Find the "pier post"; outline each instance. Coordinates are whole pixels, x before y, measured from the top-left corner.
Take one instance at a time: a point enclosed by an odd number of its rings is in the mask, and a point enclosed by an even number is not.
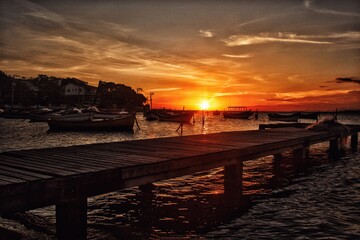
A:
[[[297,170],[298,171],[302,171],[306,170],[308,158],[309,158],[309,148],[306,144],[304,147],[297,149],[296,148],[293,152],[294,158],[294,166]]]
[[[153,183],[148,183],[150,184],[140,185],[139,188],[139,209],[140,211],[139,222],[143,228],[147,229],[151,229],[152,226],[154,221],[154,209],[156,209],[153,202],[155,198],[155,194],[154,191],[155,187]]]
[[[356,151],[357,149],[358,151],[358,132],[357,132],[351,135],[351,149]]]
[[[236,204],[242,195],[242,184],[243,178],[242,180],[243,172],[243,163],[244,162],[240,161],[236,164],[231,165],[223,167],[225,171],[224,174],[224,190],[225,198],[231,202],[229,203],[234,203]]]
[[[339,159],[340,155],[340,151],[339,147],[338,138],[335,139],[331,140],[330,139],[330,143],[329,152],[330,158],[335,159]]]
[[[87,197],[84,198],[80,198],[62,201],[56,205],[56,231],[57,239],[62,240],[83,240],[87,239]]]
[[[273,170],[274,176],[276,175],[280,175],[281,173],[281,165],[284,159],[283,155],[281,154],[275,154],[274,157],[272,164],[273,166]]]
[[[275,161],[279,161],[283,159],[283,155],[280,153],[276,153],[278,154],[274,154],[274,159]]]
[[[293,153],[297,159],[301,160],[302,162],[306,162],[307,159],[309,155],[309,149],[306,147],[302,147],[304,148],[295,149],[293,152]]]

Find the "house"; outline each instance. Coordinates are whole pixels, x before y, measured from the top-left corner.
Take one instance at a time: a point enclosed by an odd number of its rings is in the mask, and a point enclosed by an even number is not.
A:
[[[89,85],[87,83],[77,79],[73,78],[65,78],[67,79],[63,79],[61,84],[62,88],[63,102],[66,104],[94,104],[94,102],[96,98],[97,88]]]

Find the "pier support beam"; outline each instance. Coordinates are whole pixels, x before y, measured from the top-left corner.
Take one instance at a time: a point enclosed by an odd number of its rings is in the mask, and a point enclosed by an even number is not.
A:
[[[274,154],[274,159],[275,161],[279,161],[283,160],[283,155],[280,153],[276,153],[278,154]]]
[[[80,198],[74,199],[64,201],[56,205],[56,231],[57,239],[62,240],[83,240],[87,239],[87,198]]]
[[[307,145],[301,148],[293,150],[294,162],[294,166],[296,170],[301,172],[306,170],[308,164],[309,154],[309,146]]]
[[[302,147],[304,148],[295,149],[293,152],[294,156],[298,159],[303,162],[307,162],[306,161],[309,156],[309,151],[308,147]]]
[[[150,231],[151,227],[152,227],[155,220],[154,215],[155,217],[154,211],[156,210],[156,206],[154,203],[155,196],[154,189],[156,188],[154,184],[152,183],[148,183],[150,184],[140,185],[139,188],[139,209],[140,211],[139,222],[143,228]]]
[[[242,195],[242,186],[243,178],[242,180],[243,172],[243,163],[244,162],[240,161],[236,164],[227,166],[224,167],[225,172],[224,179],[224,190],[225,198],[232,203],[236,204],[241,197]]]
[[[351,135],[351,149],[357,151],[358,149],[358,132],[357,132]]]
[[[330,140],[329,152],[329,156],[331,159],[335,159],[335,160],[340,158],[340,151],[339,147],[338,138],[335,138],[337,139]]]

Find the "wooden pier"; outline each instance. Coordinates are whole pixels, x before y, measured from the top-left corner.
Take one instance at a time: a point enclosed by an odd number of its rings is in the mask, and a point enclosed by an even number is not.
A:
[[[58,239],[86,239],[87,205],[87,198],[93,196],[131,187],[144,185],[157,181],[172,178],[218,167],[225,167],[224,187],[225,195],[229,197],[229,201],[236,201],[241,194],[243,162],[265,156],[272,155],[278,156],[282,153],[289,150],[295,150],[300,153],[300,158],[306,158],[306,150],[313,144],[329,141],[332,153],[336,155],[338,148],[339,133],[309,131],[299,127],[275,128],[247,131],[217,133],[213,134],[151,139],[121,142],[54,148],[5,152],[0,154],[0,214],[13,213],[56,204],[56,223]],[[359,126],[351,126],[351,147],[357,150]]]

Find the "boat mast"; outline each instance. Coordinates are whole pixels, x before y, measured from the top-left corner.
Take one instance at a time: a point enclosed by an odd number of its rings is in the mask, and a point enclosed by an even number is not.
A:
[[[15,84],[12,79],[11,86],[11,109],[13,109],[14,101],[14,96]]]
[[[150,110],[152,110],[152,97],[154,94],[154,92],[150,92]]]

